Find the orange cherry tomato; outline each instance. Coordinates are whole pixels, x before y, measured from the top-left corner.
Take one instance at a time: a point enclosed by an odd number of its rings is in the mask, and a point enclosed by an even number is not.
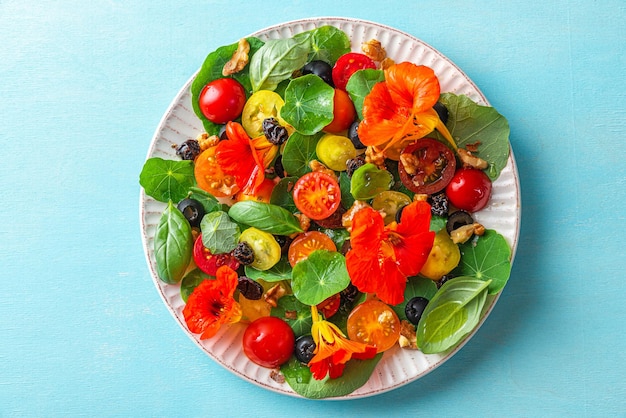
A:
[[[241,201],[252,200],[266,203],[270,203],[270,200],[272,192],[276,183],[273,180],[266,178],[261,184],[255,194],[246,194],[241,191],[236,195],[236,201]]]
[[[194,176],[199,187],[209,193],[216,197],[226,197],[234,195],[239,189],[236,184],[234,176],[225,174],[221,169],[215,157],[216,145],[202,152],[194,161]]]
[[[308,231],[295,238],[291,243],[288,250],[288,259],[292,267],[296,265],[300,261],[306,259],[313,251],[323,249],[331,251],[337,251],[336,246],[329,236],[319,231]]]
[[[303,214],[311,219],[316,220],[327,218],[337,210],[340,204],[341,196],[341,192],[337,180],[328,174],[319,171],[308,173],[299,178],[296,182],[293,189],[293,196],[295,205]]]
[[[364,302],[356,306],[350,314],[347,321],[348,339],[376,346],[378,352],[382,352],[388,350],[399,340],[401,323],[395,312],[386,303],[373,299]]]
[[[345,90],[335,89],[333,104],[333,119],[330,124],[326,126],[323,130],[330,133],[339,133],[348,129],[356,117],[356,112],[355,107],[349,95]]]

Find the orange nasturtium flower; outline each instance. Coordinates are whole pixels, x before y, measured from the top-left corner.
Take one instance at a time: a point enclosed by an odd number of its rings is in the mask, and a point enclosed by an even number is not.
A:
[[[430,204],[423,201],[415,201],[404,207],[400,223],[393,222],[385,226],[382,215],[370,207],[366,207],[358,211],[353,217],[350,237],[351,249],[346,256],[346,265],[353,284],[363,293],[375,293],[379,299],[390,305],[397,305],[403,301],[407,278],[418,274],[429,256],[434,240],[435,233],[429,230],[431,214]]]
[[[253,139],[250,138],[240,123],[232,122],[228,122],[226,126],[226,134],[229,140],[223,140],[218,143],[216,150],[216,158],[220,167],[225,174],[234,176],[237,186],[242,190],[244,194],[254,195],[255,194],[265,178],[265,168],[269,165],[276,155],[279,147],[271,143],[262,135]]]
[[[201,339],[207,339],[213,337],[218,331],[221,325],[238,322],[241,318],[243,312],[238,302],[234,300],[233,296],[238,284],[238,274],[228,266],[222,266],[217,270],[215,280],[203,280],[189,296],[183,312],[186,323],[190,331],[197,334],[201,334]]]
[[[311,330],[312,336],[316,345],[314,356],[308,364],[314,379],[319,380],[324,379],[327,375],[332,379],[340,377],[343,373],[346,363],[351,359],[359,359],[363,360],[372,358],[376,355],[377,351],[376,347],[359,342],[349,340],[336,325],[320,318],[317,308],[314,304],[311,308],[313,324]]]
[[[457,146],[446,127],[439,118],[437,113],[433,108],[440,96],[440,87],[438,79],[433,70],[428,67],[407,62],[403,62],[391,66],[384,71],[385,81],[376,84],[365,98],[363,105],[363,120],[359,126],[359,138],[364,145],[373,146],[385,153],[386,157],[397,160],[400,152],[406,145],[429,134],[436,129],[448,140],[455,150]]]

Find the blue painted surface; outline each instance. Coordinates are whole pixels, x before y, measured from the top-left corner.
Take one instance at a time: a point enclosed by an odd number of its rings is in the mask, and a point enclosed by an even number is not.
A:
[[[592,1],[431,2],[423,1],[265,1],[253,6],[231,1],[62,1],[0,0],[0,8],[0,242],[0,416],[352,416],[604,416],[626,415],[626,385],[624,274],[626,259],[623,249],[626,199],[626,166],[622,144],[626,136],[626,5],[622,0]],[[491,316],[477,334],[456,356],[422,380],[373,398],[344,402],[312,402],[278,395],[249,384],[210,361],[176,325],[155,290],[143,257],[138,220],[138,177],[151,136],[169,102],[211,50],[261,28],[281,22],[311,16],[347,16],[380,22],[407,32],[434,46],[460,66],[510,122],[512,143],[521,176],[523,214],[521,236],[511,279]]]

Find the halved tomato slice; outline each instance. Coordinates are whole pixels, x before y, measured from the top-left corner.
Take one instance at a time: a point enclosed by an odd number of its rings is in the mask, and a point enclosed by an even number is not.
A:
[[[338,182],[331,175],[321,172],[308,172],[298,179],[295,184],[293,190],[293,194],[294,202],[299,211],[311,219],[317,220],[326,218],[334,213],[338,209],[341,199],[341,193]]]
[[[399,340],[401,324],[397,315],[392,308],[380,301],[375,299],[371,299],[356,306],[350,314],[347,321],[347,326],[348,336],[350,340],[357,341],[367,344],[376,346],[378,353],[382,352],[392,347]]]
[[[452,150],[442,143],[432,138],[422,138],[404,148],[401,152],[398,167],[399,175],[402,182],[407,188],[415,193],[426,194],[431,194],[436,193],[444,189],[455,174],[456,166],[456,161],[455,156]]]
[[[209,193],[216,197],[226,197],[234,195],[239,189],[236,183],[234,176],[225,174],[218,163],[215,156],[216,150],[216,145],[207,149],[197,156],[194,162],[194,176],[199,187]]]
[[[235,270],[239,269],[240,264],[230,253],[218,254],[212,254],[209,249],[204,246],[202,239],[202,234],[199,234],[194,243],[193,254],[193,258],[195,263],[198,268],[208,275],[215,276],[218,268],[221,266],[226,265]]]
[[[323,233],[318,231],[308,231],[295,238],[291,243],[288,250],[288,258],[292,267],[296,265],[299,261],[306,259],[313,251],[322,249],[330,251],[337,251],[336,246],[330,237]]]

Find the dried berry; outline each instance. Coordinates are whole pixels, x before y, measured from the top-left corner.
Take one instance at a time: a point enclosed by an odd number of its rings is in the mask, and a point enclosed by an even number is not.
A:
[[[176,153],[181,159],[186,160],[194,160],[200,152],[200,146],[197,140],[193,139],[189,139],[179,145],[176,149]]]
[[[357,157],[347,160],[346,165],[347,166],[346,171],[346,173],[350,178],[352,175],[357,169],[365,164],[365,159],[361,156],[357,156]]]
[[[280,145],[284,143],[288,138],[288,133],[285,127],[281,126],[278,121],[274,118],[268,118],[263,120],[262,126],[263,132],[268,141],[275,145]]]
[[[274,237],[281,248],[281,254],[287,254],[288,250],[289,247],[292,241],[292,239],[287,236],[279,235],[274,235]]]
[[[262,297],[264,290],[261,284],[245,276],[240,276],[238,279],[238,283],[237,288],[241,294],[247,299],[252,300],[258,300]]]
[[[454,278],[454,276],[450,275],[444,275],[436,282],[437,288],[439,288],[446,282]]]
[[[447,216],[448,212],[449,204],[448,198],[444,192],[441,192],[430,196],[429,200],[431,205],[431,211],[432,215],[442,217]]]
[[[243,265],[251,265],[254,261],[254,254],[253,250],[250,245],[245,242],[239,242],[235,248],[232,252],[233,257]]]

